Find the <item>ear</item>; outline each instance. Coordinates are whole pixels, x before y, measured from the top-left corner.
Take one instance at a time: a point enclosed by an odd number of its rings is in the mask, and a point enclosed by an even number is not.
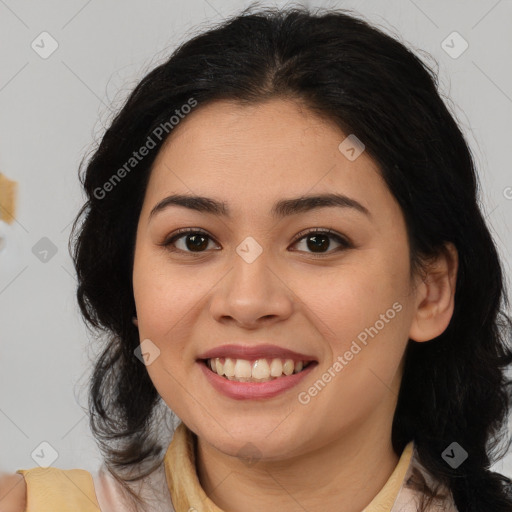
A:
[[[431,340],[443,333],[449,324],[453,313],[458,265],[458,254],[455,246],[448,241],[438,255],[432,260],[427,270],[427,274],[417,288],[416,297],[417,297],[416,310],[408,337],[416,342],[422,342]]]
[[[138,327],[138,321],[137,317],[133,316],[135,317],[132,317],[132,323],[136,326]]]

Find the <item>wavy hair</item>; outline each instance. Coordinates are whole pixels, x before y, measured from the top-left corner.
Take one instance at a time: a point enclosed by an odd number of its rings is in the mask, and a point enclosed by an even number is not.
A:
[[[471,152],[457,123],[439,93],[437,74],[403,43],[349,11],[336,9],[311,11],[300,6],[286,9],[262,8],[253,13],[250,8],[186,41],[139,82],[111,123],[85,167],[82,160],[79,177],[88,198],[74,222],[70,244],[78,279],[77,299],[88,328],[107,334],[105,344],[94,366],[89,391],[90,424],[108,466],[124,482],[150,474],[161,463],[162,439],[156,434],[156,415],[162,402],[143,364],[133,355],[141,340],[131,318],[135,315],[132,274],[136,227],[153,161],[168,136],[162,137],[151,151],[105,193],[105,186],[157,129],[193,97],[200,106],[225,98],[244,105],[257,104],[271,98],[292,98],[362,140],[404,213],[410,247],[411,272],[423,272],[430,258],[444,250],[446,242],[454,243],[459,256],[454,312],[449,325],[441,335],[426,343],[408,342],[402,381],[392,428],[392,444],[398,456],[409,441],[414,440],[421,464],[451,491],[458,509],[466,512],[512,511],[512,500],[507,490],[512,481],[490,469],[505,438],[511,397],[505,371],[512,361],[510,345],[512,320],[504,312],[508,303],[502,265],[479,204],[479,183]],[[455,470],[446,464],[440,454],[455,440],[468,452],[468,459]],[[429,489],[423,507],[436,498],[436,490]],[[120,476],[123,469],[139,470],[129,478]]]

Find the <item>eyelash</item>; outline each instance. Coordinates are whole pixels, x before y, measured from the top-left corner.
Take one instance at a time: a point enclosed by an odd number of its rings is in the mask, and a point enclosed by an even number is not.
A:
[[[327,234],[341,244],[341,246],[325,253],[307,253],[316,258],[319,258],[329,256],[334,252],[338,252],[353,247],[352,243],[331,229],[313,228],[308,228],[310,229],[301,232],[297,235],[292,244],[292,246],[310,234]],[[211,240],[214,240],[207,232],[199,228],[183,228],[178,230],[160,244],[159,245],[164,247],[171,252],[181,252],[186,254],[190,254],[196,257],[200,256],[207,251],[198,252],[186,251],[173,247],[173,244],[179,239],[188,234],[198,234],[206,236]],[[296,251],[300,253],[305,251]]]

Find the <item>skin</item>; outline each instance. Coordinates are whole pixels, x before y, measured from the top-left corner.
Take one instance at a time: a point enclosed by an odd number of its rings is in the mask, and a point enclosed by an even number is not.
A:
[[[295,510],[361,512],[383,487],[400,459],[391,446],[391,426],[401,380],[403,354],[409,338],[424,343],[445,331],[453,312],[458,253],[452,245],[434,261],[427,276],[410,278],[409,249],[404,218],[400,208],[381,177],[378,166],[365,151],[352,162],[337,149],[346,136],[338,127],[290,100],[275,99],[252,106],[242,106],[228,100],[198,107],[175,128],[154,163],[138,224],[133,273],[133,288],[141,341],[149,338],[161,353],[146,369],[163,400],[198,437],[196,466],[200,483],[213,502],[226,512],[244,511],[290,512]],[[196,360],[200,353],[226,343],[254,344],[271,343],[316,357],[319,364],[299,385],[271,399],[235,400],[218,393],[206,380]],[[277,220],[269,215],[274,201],[306,194],[341,192],[365,205],[371,217],[348,208],[321,208]],[[397,301],[403,308],[308,404],[298,402],[298,393],[309,389],[365,329],[371,326]],[[231,220],[173,205],[149,219],[153,206],[172,193],[201,195],[225,201],[234,214]],[[353,244],[341,250],[336,238],[317,253],[299,233],[309,228],[330,228]],[[208,232],[207,244],[198,255],[185,235],[173,243],[178,253],[159,245],[180,228],[200,228]],[[264,252],[250,264],[236,253],[236,248],[248,235],[257,241]],[[257,448],[257,463],[250,464],[237,453],[248,450],[248,443]]]

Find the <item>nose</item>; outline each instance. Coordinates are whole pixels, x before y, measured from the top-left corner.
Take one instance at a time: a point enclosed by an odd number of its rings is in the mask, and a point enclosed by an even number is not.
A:
[[[271,264],[264,250],[254,261],[247,260],[235,253],[232,268],[215,288],[210,307],[211,314],[218,322],[225,323],[234,322],[237,326],[247,329],[254,329],[284,320],[292,314],[294,303],[293,299],[294,295],[281,272]]]

